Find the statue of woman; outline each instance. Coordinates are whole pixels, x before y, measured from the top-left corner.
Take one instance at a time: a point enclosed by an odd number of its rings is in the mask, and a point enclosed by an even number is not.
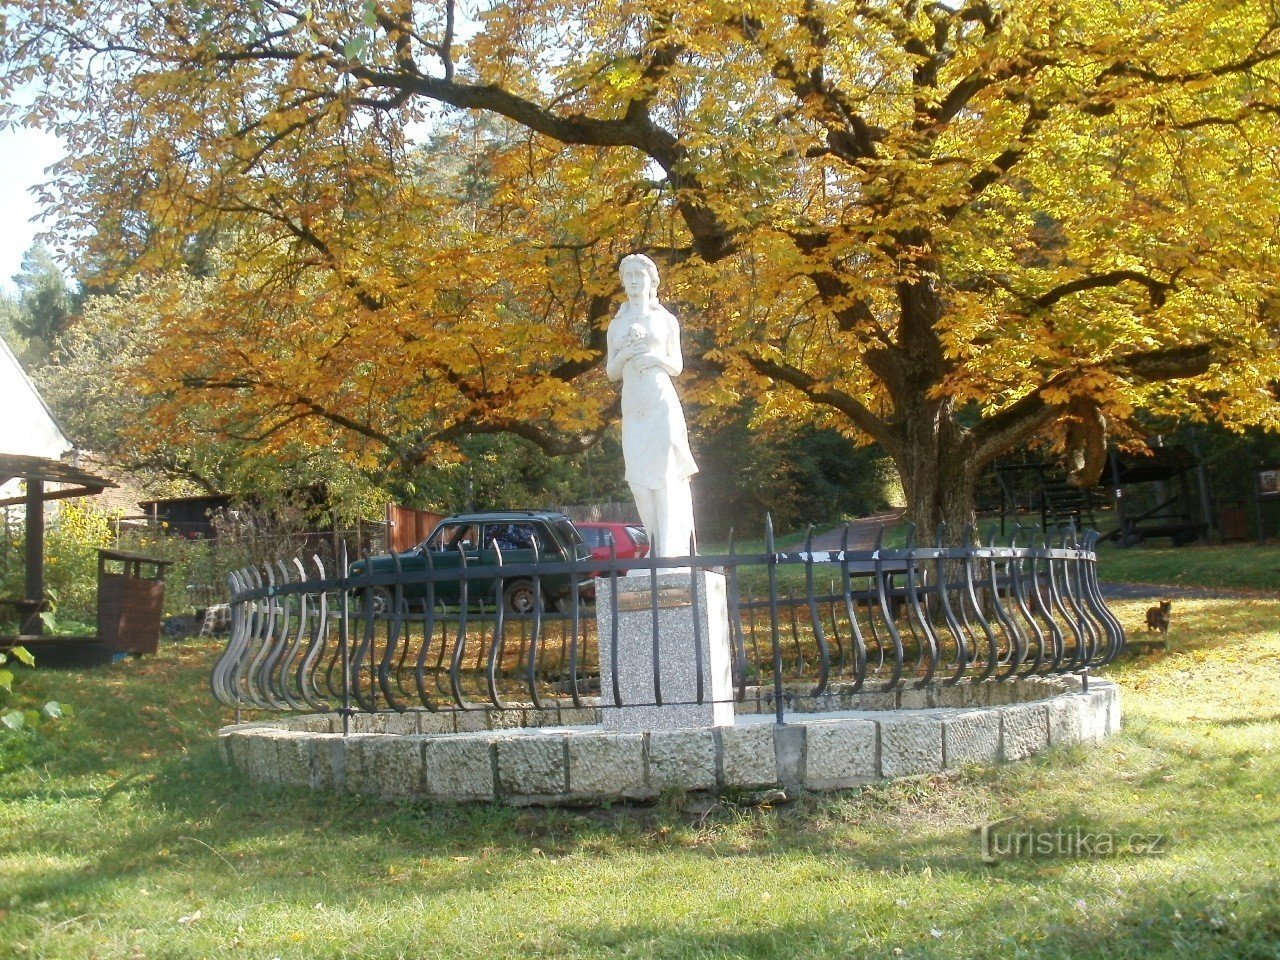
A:
[[[651,556],[676,557],[692,553],[693,516],[689,478],[698,471],[689,447],[685,416],[671,379],[683,371],[678,322],[657,300],[658,272],[652,259],[636,254],[625,257],[618,268],[627,299],[611,322],[607,335],[608,355],[606,371],[610,380],[622,380],[622,440],[626,473],[643,524],[649,537]]]

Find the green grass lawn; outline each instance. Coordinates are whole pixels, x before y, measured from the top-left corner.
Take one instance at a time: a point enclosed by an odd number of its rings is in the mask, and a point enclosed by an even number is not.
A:
[[[1280,958],[1280,837],[1276,808],[1280,769],[1280,600],[1245,601],[1181,601],[1175,608],[1170,653],[1127,657],[1109,673],[1124,688],[1125,730],[1098,747],[1062,749],[1026,763],[800,799],[771,809],[669,800],[655,807],[586,811],[396,805],[245,784],[218,764],[212,732],[230,717],[211,702],[205,683],[217,649],[208,642],[167,643],[159,656],[85,672],[37,671],[19,677],[19,700],[36,706],[52,698],[75,706],[75,716],[37,732],[0,735],[0,958],[165,958],[690,957],[845,957]],[[1166,836],[1163,855],[1081,856],[982,863],[975,826],[1009,816],[1019,825]],[[1125,626],[1136,630],[1146,604],[1116,604]]]
[[[1252,543],[1217,546],[1190,546],[1177,548],[1141,545],[1123,549],[1107,542],[1099,547],[1099,574],[1104,579],[1131,582],[1241,589],[1280,592],[1280,546],[1260,546]]]

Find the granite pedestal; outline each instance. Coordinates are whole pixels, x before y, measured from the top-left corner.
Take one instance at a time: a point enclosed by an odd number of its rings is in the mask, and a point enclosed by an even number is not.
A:
[[[618,578],[616,604],[613,584],[608,578],[597,581],[597,621],[600,646],[602,726],[610,730],[631,732],[734,725],[734,711],[725,576],[712,571],[661,572],[656,578],[657,614],[657,666],[655,670],[653,581],[647,574]],[[617,684],[622,706],[615,706],[613,639],[615,613],[617,618]],[[701,699],[698,690],[699,664],[702,677]],[[694,604],[695,575],[697,598]]]

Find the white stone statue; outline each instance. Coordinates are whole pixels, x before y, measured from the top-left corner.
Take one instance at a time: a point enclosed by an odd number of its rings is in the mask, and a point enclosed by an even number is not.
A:
[[[678,320],[657,301],[658,271],[652,259],[636,254],[625,257],[618,268],[627,299],[611,322],[607,335],[608,355],[606,371],[610,380],[622,380],[622,439],[626,476],[649,539],[651,556],[670,557],[690,555],[694,525],[689,478],[698,470],[690,451],[685,418],[672,379],[683,371]]]

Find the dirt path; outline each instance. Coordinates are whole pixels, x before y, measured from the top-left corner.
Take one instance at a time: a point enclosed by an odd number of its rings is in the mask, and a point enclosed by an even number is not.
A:
[[[904,512],[901,508],[882,514],[850,521],[847,525],[848,529],[848,549],[853,550],[869,550],[873,548],[880,528],[897,522]],[[813,540],[813,550],[818,551],[839,550],[843,548],[845,531],[845,525],[820,533],[815,533]]]

